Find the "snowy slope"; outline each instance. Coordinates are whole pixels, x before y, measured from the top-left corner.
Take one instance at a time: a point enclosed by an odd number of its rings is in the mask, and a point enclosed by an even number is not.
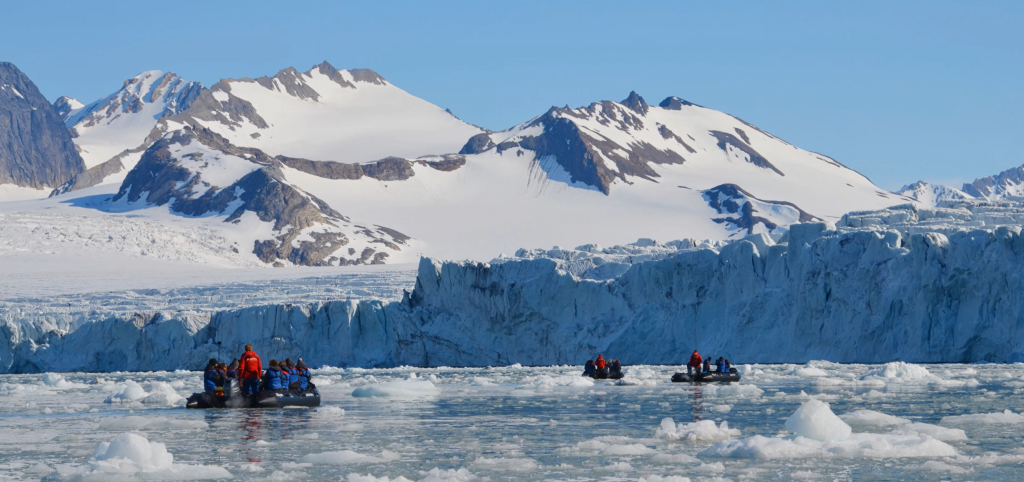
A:
[[[94,167],[129,149],[137,148],[145,141],[160,118],[173,115],[187,109],[202,88],[201,84],[182,79],[173,73],[155,71],[146,71],[125,81],[121,89],[113,94],[67,112],[65,122],[75,135],[75,141],[88,168]],[[78,102],[69,98],[66,105],[73,106]],[[124,166],[129,170],[133,164]]]
[[[974,199],[974,196],[968,194],[960,190],[948,186],[931,184],[925,181],[919,181],[903,187],[895,193],[897,194],[912,199],[927,207],[936,207],[943,201],[952,201]]]
[[[523,247],[573,246],[593,242],[605,245],[621,244],[642,237],[661,239],[736,239],[750,233],[782,233],[790,222],[818,220],[835,221],[847,211],[880,208],[909,201],[877,187],[858,173],[825,156],[796,148],[734,117],[669,97],[661,107],[649,106],[635,94],[622,103],[601,102],[579,109],[552,108],[548,113],[506,131],[479,134],[464,145],[465,165],[449,173],[414,165],[415,175],[400,181],[328,179],[286,168],[286,178],[334,206],[347,206],[348,213],[393,227],[425,242],[427,251],[439,257],[485,259]]]
[[[183,125],[202,125],[223,136],[236,146],[257,148],[271,155],[285,155],[313,160],[352,163],[378,160],[389,156],[408,157],[456,152],[469,137],[483,131],[460,120],[449,113],[394,86],[374,72],[366,69],[338,70],[325,61],[304,73],[292,68],[284,69],[274,76],[255,79],[225,79],[212,86],[188,112],[167,120],[167,130]]]

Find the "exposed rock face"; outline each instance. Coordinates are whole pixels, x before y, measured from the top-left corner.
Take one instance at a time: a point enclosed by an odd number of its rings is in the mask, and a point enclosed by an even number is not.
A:
[[[1017,197],[1024,196],[1024,166],[1009,169],[994,176],[988,176],[963,185],[962,191],[967,194],[974,197],[991,200],[996,200],[1008,197]]]
[[[688,249],[667,258],[637,263],[610,281],[582,280],[566,272],[558,261],[544,258],[487,263],[421,261],[415,288],[402,302],[363,301],[273,305],[207,313],[143,313],[98,319],[7,321],[0,332],[0,372],[163,370],[196,365],[216,354],[218,347],[252,343],[264,357],[280,358],[301,349],[307,364],[341,366],[459,366],[576,364],[597,352],[610,353],[633,364],[680,364],[693,347],[748,363],[800,363],[815,359],[857,363],[892,362],[1024,362],[1024,326],[1017,322],[1024,314],[1024,243],[1019,224],[981,231],[968,225],[975,220],[1024,220],[1024,206],[1019,203],[975,203],[925,210],[908,205],[877,212],[851,213],[835,231],[818,222],[792,226],[786,243],[775,244],[770,237],[757,234],[716,249]],[[918,222],[943,221],[946,234],[926,230],[908,236],[892,226],[931,228]]]
[[[394,181],[407,179],[415,175],[410,161],[402,158],[390,157],[369,163],[361,164],[347,164],[330,161],[313,161],[279,156],[280,161],[287,166],[310,174],[329,179],[340,179],[355,180],[364,177],[368,177],[384,181]]]
[[[726,217],[712,218],[715,222],[726,225],[733,229],[740,230],[743,234],[768,233],[774,232],[779,228],[798,222],[804,223],[822,220],[807,213],[794,204],[783,201],[771,201],[759,199],[735,184],[723,184],[707,190],[703,191],[703,196],[709,206]]]
[[[0,184],[6,183],[35,188],[58,186],[85,169],[85,164],[76,149],[71,136],[59,115],[27,76],[11,63],[0,61]]]
[[[465,145],[459,152],[459,154],[479,154],[495,147],[495,143],[492,140],[489,133],[481,133],[470,138]]]
[[[60,118],[65,121],[69,118],[72,112],[85,106],[76,99],[66,96],[61,96],[52,105]]]
[[[167,205],[174,212],[189,216],[226,215],[224,222],[239,222],[246,213],[252,213],[262,222],[271,224],[276,237],[254,241],[253,253],[264,262],[271,264],[283,260],[299,265],[338,265],[383,262],[388,256],[386,251],[366,248],[359,258],[347,258],[337,253],[355,237],[363,243],[378,243],[396,252],[409,238],[393,230],[359,228],[355,231],[343,227],[350,224],[350,220],[333,209],[326,203],[287,182],[280,169],[281,161],[255,149],[232,146],[226,139],[209,130],[187,128],[173,132],[153,144],[129,173],[113,201],[142,202],[157,205]],[[204,178],[210,166],[236,174],[228,185],[216,186]]]
[[[672,110],[681,110],[685,106],[693,106],[697,105],[677,97],[668,97],[659,104],[659,107]]]
[[[743,131],[736,129],[738,133],[747,140],[741,141],[733,134],[714,130],[709,132],[718,140],[718,147],[725,153],[739,157],[739,155],[731,151],[734,150],[746,155],[746,160],[755,165],[762,168],[769,169],[782,176],[786,175],[749,145],[749,141]]]

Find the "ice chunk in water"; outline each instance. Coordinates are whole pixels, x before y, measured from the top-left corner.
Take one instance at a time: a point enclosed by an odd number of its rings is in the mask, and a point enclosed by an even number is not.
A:
[[[860,380],[867,381],[880,381],[888,383],[940,383],[944,382],[941,378],[932,374],[923,366],[911,364],[903,362],[890,362],[880,368],[872,370],[860,377]]]
[[[301,463],[344,465],[373,464],[396,460],[399,458],[396,453],[385,450],[380,457],[362,454],[348,450],[305,455],[297,460]]]
[[[691,423],[682,423],[675,425],[673,418],[665,418],[655,430],[655,437],[670,441],[701,442],[716,442],[729,439],[740,434],[739,430],[729,428],[728,423],[724,420],[718,427],[712,420],[703,420]]]
[[[146,478],[169,480],[191,480],[232,478],[231,473],[221,467],[179,464],[173,463],[173,455],[168,452],[164,444],[150,441],[141,435],[133,433],[122,433],[115,437],[113,441],[100,443],[96,448],[93,456],[88,463],[77,467],[59,469],[60,477],[75,480],[106,480],[117,479],[138,474],[145,474]]]
[[[866,427],[884,427],[900,425],[911,423],[908,419],[902,418],[871,410],[856,410],[851,412],[845,413],[839,416],[842,421],[853,427],[861,428]]]
[[[149,395],[138,383],[132,380],[127,380],[125,383],[117,385],[115,388],[115,393],[112,394],[105,399],[105,403],[124,403],[142,400]]]
[[[1001,413],[973,414],[943,417],[939,423],[946,425],[982,425],[1005,424],[1017,424],[1024,423],[1024,414],[1017,414],[1008,409]]]
[[[833,413],[828,403],[813,398],[802,404],[800,408],[786,421],[785,425],[788,430],[799,436],[825,442],[843,440],[849,437],[852,431],[851,427]]]
[[[440,395],[441,390],[430,381],[421,379],[409,379],[405,380],[396,380],[359,387],[352,392],[352,397],[382,397],[402,399],[432,398]]]

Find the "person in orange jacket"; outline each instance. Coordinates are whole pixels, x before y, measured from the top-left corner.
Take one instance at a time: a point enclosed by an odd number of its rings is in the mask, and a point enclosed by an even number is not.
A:
[[[692,376],[695,370],[699,374],[701,369],[701,365],[703,361],[701,355],[695,349],[687,365],[687,373]]]
[[[596,366],[599,370],[605,368],[606,364],[606,362],[604,358],[603,359],[603,355],[599,354],[595,362]]]
[[[246,344],[245,351],[240,359],[239,376],[242,386],[242,393],[246,395],[255,395],[259,390],[259,382],[262,375],[262,364],[260,358],[253,350],[252,345]]]

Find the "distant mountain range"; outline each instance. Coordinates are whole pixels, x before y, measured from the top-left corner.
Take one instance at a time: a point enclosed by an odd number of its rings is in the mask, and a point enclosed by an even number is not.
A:
[[[127,80],[115,93],[87,104],[64,96],[49,106],[28,79],[9,63],[0,66],[0,115],[21,115],[40,135],[19,135],[0,156],[0,181],[34,189],[50,186],[55,197],[75,206],[74,199],[90,195],[89,208],[116,216],[127,211],[159,223],[167,213],[176,221],[220,219],[220,227],[241,249],[267,265],[336,265],[408,261],[417,254],[483,259],[518,247],[591,242],[618,243],[641,237],[667,239],[730,239],[757,232],[780,236],[791,223],[816,220],[834,221],[848,211],[874,209],[915,201],[931,205],[943,199],[1017,195],[1022,169],[973,182],[960,191],[917,183],[892,194],[828,156],[800,149],[739,118],[671,96],[654,106],[633,91],[621,102],[603,101],[577,108],[557,107],[507,130],[492,132],[463,122],[449,112],[398,88],[368,69],[339,70],[325,62],[303,72],[288,67],[271,77],[224,79],[208,88],[166,72],[148,71]],[[0,124],[0,137],[20,131]]]

